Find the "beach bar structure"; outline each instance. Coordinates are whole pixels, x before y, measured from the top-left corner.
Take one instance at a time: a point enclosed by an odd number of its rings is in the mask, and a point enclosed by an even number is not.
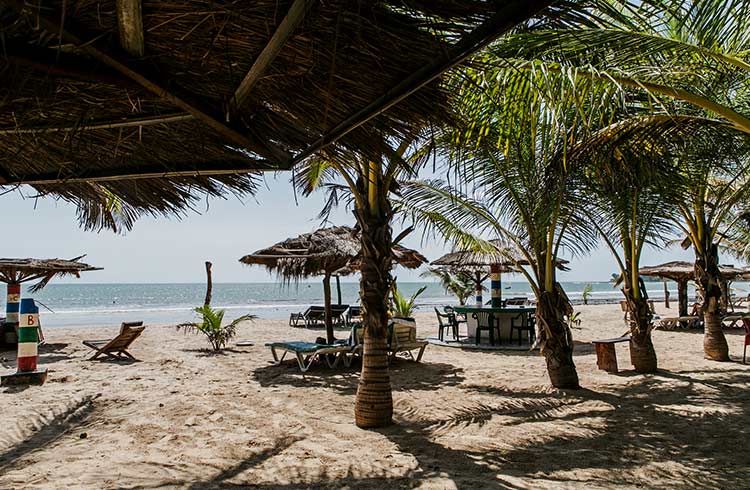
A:
[[[288,282],[315,276],[323,276],[325,319],[328,336],[333,337],[331,317],[331,290],[330,279],[335,276],[337,281],[338,305],[342,300],[338,276],[356,273],[359,269],[361,246],[359,238],[359,229],[345,226],[339,226],[319,229],[278,243],[270,247],[256,251],[239,259],[245,265],[261,265]],[[427,259],[417,251],[394,244],[392,248],[393,263],[411,269],[415,269],[426,263]],[[329,343],[334,340],[329,338]]]
[[[529,330],[535,308],[522,305],[507,306],[502,296],[502,273],[520,273],[522,267],[530,265],[529,260],[516,249],[507,247],[501,240],[489,240],[494,250],[479,252],[464,250],[449,253],[432,262],[431,267],[457,274],[466,274],[473,278],[476,287],[475,306],[455,306],[455,311],[466,315],[467,323],[467,335],[474,338],[477,345],[482,341],[480,326],[481,320],[489,318],[497,325],[498,340],[489,335],[489,339],[508,342],[512,340],[514,329]],[[489,277],[491,298],[489,305],[485,305],[482,293],[484,289],[482,282]],[[555,267],[561,270],[567,270],[565,260],[559,259]]]
[[[17,333],[18,329],[21,300],[21,284],[36,281],[30,288],[33,293],[45,287],[53,278],[70,275],[80,277],[81,272],[93,271],[101,269],[79,261],[85,256],[80,256],[70,260],[52,259],[18,258],[0,258],[0,282],[4,282],[7,286],[6,316],[3,325],[3,335],[0,341],[0,345],[15,346],[18,341]]]
[[[656,277],[672,280],[676,282],[678,287],[678,313],[680,317],[684,317],[688,315],[688,283],[695,280],[695,270],[694,263],[683,261],[672,261],[663,264],[652,266],[647,266],[639,268],[639,274],[643,276]],[[743,270],[730,265],[720,265],[719,268],[723,283],[721,287],[725,296],[727,293],[727,283],[732,281],[742,276]]]
[[[501,307],[503,303],[502,292],[502,273],[521,273],[520,267],[531,265],[529,261],[517,250],[504,246],[500,240],[489,240],[496,249],[488,252],[478,252],[465,250],[448,253],[430,263],[431,267],[453,273],[468,274],[472,277],[476,287],[475,302],[478,307],[483,306],[483,282],[489,277],[491,282],[490,293],[491,297],[490,306],[495,307]],[[565,266],[567,261],[558,258],[557,267],[561,270],[567,270]]]

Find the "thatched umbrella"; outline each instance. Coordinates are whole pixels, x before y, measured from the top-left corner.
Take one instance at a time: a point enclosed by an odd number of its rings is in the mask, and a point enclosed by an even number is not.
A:
[[[359,267],[360,249],[359,229],[343,226],[324,228],[289,239],[241,258],[240,262],[250,265],[261,265],[288,281],[323,275],[325,310],[325,318],[328,341],[333,342],[333,331],[331,317],[331,297],[330,278],[334,275],[343,275],[355,273]],[[418,252],[395,244],[392,251],[395,263],[408,268],[415,269],[427,262],[426,258]],[[341,304],[340,284],[338,285],[338,300]]]
[[[6,344],[15,344],[15,326],[18,322],[18,303],[20,303],[20,284],[35,281],[39,281],[28,289],[32,292],[39,291],[47,285],[53,278],[71,275],[79,278],[81,272],[102,270],[80,261],[84,256],[80,256],[70,260],[54,259],[14,258],[0,258],[0,281],[7,284],[7,298],[6,306],[7,314],[6,323],[3,329],[3,339]]]
[[[116,224],[106,213],[112,195],[124,202],[131,216],[154,212],[159,214],[188,209],[198,193],[254,192],[255,182],[249,172],[286,169],[324,147],[335,154],[340,148],[355,149],[373,159],[382,155],[383,141],[408,135],[427,124],[439,125],[450,120],[447,90],[436,78],[508,29],[554,1],[479,2],[472,0],[350,2],[346,1],[262,0],[247,2],[188,0],[173,2],[47,0],[43,4],[12,0],[0,3],[3,34],[0,79],[4,92],[0,105],[0,185],[32,184],[41,194],[53,194],[78,203],[88,224]]]
[[[491,268],[498,274],[498,299],[502,299],[501,273],[521,272],[518,266],[526,266],[531,264],[517,249],[508,247],[501,240],[490,240],[491,244],[496,247],[495,251],[486,252],[464,251],[456,251],[448,253],[429,264],[436,268],[455,273],[472,273],[478,297],[482,296],[482,283],[488,276]],[[568,270],[565,265],[569,261],[558,259],[556,266],[561,270]]]
[[[643,276],[658,277],[672,280],[678,283],[678,292],[679,316],[688,316],[688,298],[687,294],[688,286],[688,282],[695,280],[695,268],[694,263],[685,261],[672,261],[654,266],[647,266],[639,268],[639,274]],[[723,283],[723,288],[726,293],[726,283],[742,276],[743,270],[730,265],[722,265],[719,267]]]

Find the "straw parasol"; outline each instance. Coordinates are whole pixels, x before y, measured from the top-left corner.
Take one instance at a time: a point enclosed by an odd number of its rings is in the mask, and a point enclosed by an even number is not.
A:
[[[38,280],[39,282],[28,289],[32,292],[37,292],[46,286],[53,278],[69,275],[80,277],[80,272],[102,270],[80,261],[84,255],[69,260],[57,259],[14,258],[0,258],[0,281],[9,284],[19,284]]]
[[[361,246],[359,236],[359,229],[346,226],[338,226],[320,229],[281,242],[241,258],[240,262],[249,265],[263,265],[268,270],[275,273],[286,281],[296,280],[323,275],[324,294],[328,340],[332,341],[333,333],[330,315],[331,301],[330,278],[335,275],[337,279],[338,303],[341,304],[341,294],[338,276],[351,274],[359,270],[359,262]],[[394,263],[412,269],[417,268],[428,261],[420,252],[397,245],[392,248]]]
[[[675,281],[678,285],[678,294],[679,316],[687,316],[688,312],[688,303],[687,292],[688,282],[695,280],[695,268],[694,263],[685,261],[673,261],[653,266],[644,266],[639,269],[639,274],[643,276],[656,277],[668,279]],[[726,282],[730,282],[742,276],[743,270],[730,265],[720,265],[719,268],[722,280]]]
[[[6,304],[7,318],[0,331],[0,345],[13,345],[17,344],[16,326],[18,322],[18,305],[20,301],[20,284],[30,282],[39,281],[29,288],[29,292],[36,292],[45,287],[53,278],[71,275],[79,278],[81,272],[101,270],[90,265],[79,261],[84,257],[83,255],[69,260],[55,259],[13,258],[0,258],[0,281],[7,284],[8,299]]]
[[[330,153],[351,149],[372,158],[381,158],[384,142],[409,136],[422,127],[451,121],[447,92],[437,77],[511,28],[552,4],[553,0],[491,2],[471,0],[439,0],[430,2],[271,0],[252,1],[46,0],[42,3],[10,0],[0,3],[3,31],[0,79],[4,92],[0,105],[0,185],[29,184],[43,194],[56,195],[82,206],[81,217],[94,226],[113,224],[106,211],[113,195],[126,205],[131,217],[145,213],[172,214],[189,208],[201,194],[253,193],[256,179],[251,172],[287,169],[325,147]]]

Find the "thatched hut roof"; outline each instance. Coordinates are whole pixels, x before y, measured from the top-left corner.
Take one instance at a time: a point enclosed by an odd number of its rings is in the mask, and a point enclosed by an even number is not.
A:
[[[263,265],[269,270],[288,280],[305,278],[325,274],[350,274],[357,271],[360,251],[359,230],[345,226],[339,226],[321,229],[289,239],[241,258],[240,262],[250,265]],[[393,247],[394,260],[397,264],[414,269],[427,262],[426,258],[416,251],[397,245]]]
[[[30,184],[43,194],[51,193],[85,206],[81,218],[109,222],[101,215],[112,195],[119,197],[134,216],[143,212],[172,213],[189,207],[200,192],[221,195],[228,187],[240,193],[253,192],[255,182],[246,174],[254,170],[286,169],[324,147],[333,154],[339,148],[376,157],[383,154],[385,141],[414,133],[418,128],[450,122],[447,94],[436,78],[502,33],[551,4],[553,0],[504,0],[366,1],[258,0],[244,3],[231,0],[47,0],[40,2],[9,0],[0,3],[2,46],[0,53],[0,82],[5,90],[0,101],[0,185]]]
[[[673,261],[654,266],[647,266],[639,268],[639,274],[644,276],[659,277],[673,280],[677,282],[685,282],[693,280],[695,275],[694,263],[683,261]],[[720,265],[719,268],[723,279],[731,281],[739,277],[743,274],[743,270],[730,265]]]
[[[40,281],[33,286],[29,290],[38,291],[48,284],[53,277],[71,275],[79,277],[81,272],[102,270],[80,261],[84,256],[80,256],[70,260],[56,259],[14,258],[0,258],[0,281],[7,283],[21,283],[33,281]]]
[[[470,251],[456,251],[448,253],[441,257],[431,262],[431,266],[436,266],[444,270],[459,272],[462,271],[475,271],[479,270],[484,271],[494,264],[500,265],[502,272],[518,272],[516,264],[523,266],[530,265],[527,259],[516,249],[507,247],[500,240],[492,240],[490,241],[497,249],[493,252],[487,252],[483,253]],[[558,259],[557,264],[558,269],[563,270],[568,270],[565,266],[569,261]]]

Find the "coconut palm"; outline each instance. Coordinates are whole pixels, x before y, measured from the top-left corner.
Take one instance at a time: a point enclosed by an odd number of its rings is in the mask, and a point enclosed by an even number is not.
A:
[[[572,355],[573,343],[568,320],[573,311],[570,302],[556,278],[556,263],[561,252],[584,253],[597,244],[596,233],[583,212],[584,169],[570,158],[573,145],[590,133],[591,114],[597,112],[597,101],[609,98],[586,79],[580,82],[592,96],[585,102],[578,99],[579,86],[564,77],[552,76],[542,71],[500,70],[465,70],[457,86],[459,109],[467,122],[465,130],[440,142],[448,150],[447,157],[457,175],[458,185],[452,185],[436,180],[415,181],[406,186],[401,204],[419,224],[454,242],[460,249],[499,252],[484,236],[499,237],[514,249],[519,250],[528,267],[515,264],[528,281],[537,299],[537,323],[540,327],[540,343],[553,387],[576,388],[579,382]],[[607,114],[601,113],[597,117],[606,119]]]
[[[652,104],[674,114],[716,117],[743,134],[750,134],[750,65],[744,59],[750,45],[750,2],[746,0],[691,0],[683,2],[656,0],[629,3],[610,0],[599,0],[592,16],[582,16],[580,22],[571,21],[561,28],[550,29],[542,25],[507,38],[492,49],[494,57],[524,69],[542,69],[554,72],[574,72],[579,76],[610,83],[623,90],[639,90],[647,94]],[[684,245],[694,247],[696,282],[704,292],[703,308],[706,330],[704,350],[706,357],[716,360],[728,360],[728,350],[719,319],[720,278],[718,266],[718,242],[732,224],[731,215],[749,190],[742,159],[736,159],[738,149],[721,140],[706,142],[692,149],[686,144],[681,161],[692,181],[691,190],[679,207],[680,227],[686,234]],[[724,149],[731,150],[732,158],[724,158]]]
[[[450,293],[457,297],[460,306],[465,305],[467,300],[476,292],[476,285],[474,277],[469,273],[453,272],[438,268],[431,268],[420,275],[423,277],[437,278],[446,293]]]
[[[392,203],[392,191],[396,190],[403,175],[411,175],[424,161],[424,155],[417,154],[407,162],[404,157],[414,139],[405,139],[395,150],[383,141],[383,159],[379,161],[368,160],[355,153],[340,150],[335,153],[323,151],[316,157],[303,162],[295,179],[296,186],[306,195],[320,188],[328,188],[329,199],[323,213],[330,211],[342,198],[343,193],[353,209],[353,213],[361,230],[360,298],[363,309],[364,347],[362,367],[356,396],[355,419],[357,425],[364,428],[381,427],[391,424],[393,409],[392,395],[388,367],[387,346],[388,298],[393,280],[391,275],[392,261],[392,247],[400,241],[403,236],[392,237],[391,223],[394,215]]]
[[[629,312],[631,362],[638,373],[654,373],[657,368],[657,357],[651,338],[653,323],[645,285],[639,274],[641,253],[646,245],[665,245],[674,230],[674,219],[684,186],[683,175],[669,151],[669,146],[680,133],[688,130],[694,122],[685,122],[678,119],[647,116],[622,121],[601,130],[587,143],[588,147],[584,152],[592,161],[585,181],[592,195],[591,206],[585,210],[618,264],[621,273],[615,283],[623,283],[622,290]]]

